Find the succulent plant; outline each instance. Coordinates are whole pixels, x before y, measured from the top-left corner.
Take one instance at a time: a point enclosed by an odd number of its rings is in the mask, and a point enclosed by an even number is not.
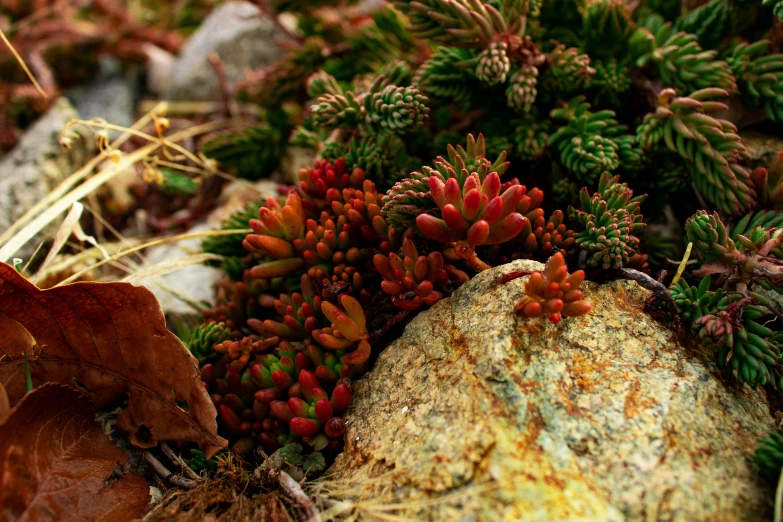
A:
[[[564,317],[575,317],[583,315],[589,312],[592,304],[583,299],[582,291],[578,289],[585,278],[585,272],[580,270],[569,275],[564,257],[558,252],[549,259],[543,272],[533,272],[525,284],[525,295],[514,307],[517,314],[524,317],[533,318],[546,315],[552,324],[557,324]]]
[[[282,60],[252,73],[238,86],[243,122],[203,149],[217,159],[216,168],[231,168],[233,161],[264,162],[264,173],[293,146],[311,149],[318,157],[282,194],[233,217],[223,227],[253,231],[208,241],[204,247],[228,259],[222,265],[233,277],[219,284],[220,303],[206,314],[193,346],[220,414],[220,426],[236,451],[248,456],[257,445],[271,452],[288,443],[295,460],[319,450],[329,459],[339,450],[350,383],[371,367],[374,354],[411,315],[447,297],[476,273],[518,258],[547,261],[546,271],[532,275],[516,312],[529,318],[548,314],[553,322],[590,311],[578,287],[583,279],[631,278],[656,292],[656,300],[674,302],[660,317],[675,318],[714,353],[719,367],[748,386],[782,386],[780,306],[770,295],[783,294],[783,155],[768,163],[749,152],[732,121],[746,117],[780,122],[781,61],[764,15],[775,8],[757,5],[747,9],[726,0],[711,0],[695,8],[668,0],[648,0],[633,10],[620,0],[555,1],[542,7],[540,0],[395,0],[368,14],[327,4],[284,1],[270,3],[297,16],[299,31]],[[731,110],[722,100],[735,93]],[[566,265],[585,269],[568,275]],[[244,140],[243,129],[259,128]],[[676,270],[685,251],[690,259]]]

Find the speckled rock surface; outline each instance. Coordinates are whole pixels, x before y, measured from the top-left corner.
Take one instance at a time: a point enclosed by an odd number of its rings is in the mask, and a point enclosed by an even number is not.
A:
[[[356,483],[353,498],[374,499],[386,505],[410,505],[394,514],[419,520],[490,521],[740,521],[770,520],[772,487],[758,479],[750,457],[759,438],[774,428],[764,394],[721,381],[709,357],[679,343],[674,333],[660,325],[641,310],[648,292],[629,281],[583,285],[594,308],[590,314],[551,325],[546,319],[518,319],[511,308],[524,292],[524,278],[501,286],[499,276],[516,268],[539,269],[544,266],[530,261],[519,261],[479,274],[454,294],[408,324],[405,333],[381,354],[372,372],[356,383],[356,394],[347,418],[346,449],[331,468],[341,485]]]
[[[284,36],[271,21],[262,15],[258,7],[247,1],[232,1],[223,4],[215,9],[204,21],[199,28],[189,39],[181,51],[170,77],[170,83],[164,97],[173,100],[210,100],[219,96],[219,89],[217,75],[208,58],[210,52],[215,52],[224,64],[229,83],[233,83],[242,78],[247,71],[267,65],[280,57],[282,53],[276,42]]]

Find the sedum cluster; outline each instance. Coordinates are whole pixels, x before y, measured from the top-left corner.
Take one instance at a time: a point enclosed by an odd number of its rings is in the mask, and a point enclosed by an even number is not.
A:
[[[446,297],[480,271],[520,258],[548,262],[542,273],[513,273],[510,278],[530,275],[515,312],[534,322],[545,316],[553,323],[590,312],[579,286],[585,278],[600,282],[619,277],[639,280],[673,304],[671,314],[713,349],[719,366],[747,385],[783,386],[780,360],[783,258],[778,227],[783,220],[783,156],[766,166],[754,163],[737,126],[744,114],[776,124],[783,121],[783,58],[769,34],[774,6],[766,2],[748,7],[731,0],[713,0],[681,13],[679,3],[646,0],[632,7],[620,0],[396,0],[368,14],[350,6],[336,11],[325,2],[291,1],[270,3],[298,21],[297,38],[281,61],[247,75],[236,88],[240,102],[257,105],[264,121],[223,133],[203,143],[202,152],[236,174],[252,177],[270,174],[283,155],[310,150],[314,163],[281,185],[279,197],[252,204],[225,224],[226,229],[251,229],[253,233],[223,236],[205,243],[205,250],[224,256],[226,275],[218,308],[210,313],[190,346],[202,364],[203,378],[220,413],[220,426],[238,454],[249,455],[257,447],[269,452],[291,443],[330,457],[340,450],[345,427],[341,417],[352,396],[352,382],[370,367],[376,353],[412,315]],[[665,221],[671,234],[656,234]]]

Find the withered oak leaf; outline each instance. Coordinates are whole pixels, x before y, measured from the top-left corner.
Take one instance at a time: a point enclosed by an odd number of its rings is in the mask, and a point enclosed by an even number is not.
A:
[[[99,407],[128,397],[128,404],[118,418],[118,428],[129,434],[133,443],[140,447],[152,447],[159,441],[197,442],[209,458],[228,443],[217,435],[216,409],[201,381],[198,363],[181,341],[166,328],[163,313],[157,300],[148,289],[125,283],[103,283],[87,282],[40,290],[8,265],[0,262],[0,382],[5,386],[12,406],[25,394],[24,354],[27,353],[34,387],[49,382],[59,382],[86,391]]]
[[[0,519],[21,521],[94,521],[121,522],[134,520],[142,516],[149,503],[149,486],[142,477],[129,473],[109,481],[118,466],[125,467],[128,463],[128,456],[108,439],[99,423],[95,422],[95,406],[87,396],[70,387],[61,384],[49,383],[33,390],[20,401],[0,427]]]

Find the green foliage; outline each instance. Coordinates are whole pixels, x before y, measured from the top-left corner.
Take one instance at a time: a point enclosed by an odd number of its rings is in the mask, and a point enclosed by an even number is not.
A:
[[[708,49],[716,49],[731,28],[730,16],[732,12],[729,0],[710,0],[709,2],[695,9],[686,15],[678,19],[673,28],[674,32],[682,32],[692,34],[696,36],[700,45]]]
[[[696,35],[673,31],[669,24],[664,24],[654,35],[654,39],[650,50],[638,58],[636,66],[643,67],[649,63],[655,67],[664,86],[673,87],[688,92],[709,88],[720,88],[732,93],[736,88],[736,83],[726,62],[716,59],[717,53],[711,50],[707,51],[703,50]]]
[[[607,110],[592,113],[584,96],[577,96],[570,101],[567,107],[553,110],[550,116],[554,119],[563,119],[568,121],[567,125],[559,128],[549,139],[548,144],[559,149],[562,164],[581,181],[588,184],[593,184],[602,173],[614,171],[620,166],[619,145],[614,137],[623,130],[614,118],[614,112]]]
[[[763,473],[773,479],[777,479],[783,467],[783,435],[777,432],[773,432],[768,435],[760,439],[754,456],[757,464]]]
[[[238,177],[249,179],[257,179],[268,176],[277,166],[285,147],[287,127],[273,126],[266,122],[262,122],[246,128],[224,132],[205,141],[202,146],[202,151],[207,158],[215,160],[221,166],[234,170]]]
[[[637,236],[646,227],[639,212],[640,204],[647,196],[633,197],[633,191],[624,183],[619,183],[619,176],[611,177],[605,173],[598,184],[598,191],[590,197],[585,187],[580,193],[581,210],[569,207],[569,218],[584,229],[576,233],[576,245],[588,252],[587,264],[591,266],[599,266],[605,269],[620,269],[635,253],[640,241]]]
[[[196,327],[192,332],[188,345],[189,350],[198,360],[201,365],[213,362],[219,358],[219,354],[214,350],[214,346],[227,340],[231,339],[231,330],[224,323],[206,323]]]
[[[751,107],[758,108],[763,108],[770,120],[778,123],[783,122],[783,54],[768,54],[769,41],[763,40],[751,44],[741,43],[735,46],[733,51],[727,58],[732,74],[737,78],[738,86],[743,101]]]
[[[241,257],[245,255],[246,251],[242,246],[242,240],[245,236],[247,232],[241,232],[236,234],[230,234],[207,237],[202,243],[202,248],[204,252],[210,253],[226,257]],[[263,203],[261,200],[255,200],[250,202],[240,210],[234,213],[222,223],[221,230],[245,230],[250,228],[250,219],[258,219],[258,212]]]
[[[644,149],[652,151],[665,147],[688,161],[687,166],[693,181],[707,200],[728,216],[747,212],[754,203],[755,193],[749,174],[737,160],[750,158],[736,131],[736,127],[728,121],[712,117],[709,113],[728,109],[725,104],[710,99],[727,95],[726,91],[714,88],[693,92],[689,98],[677,97],[673,89],[662,90],[658,99],[658,110],[645,116],[643,123],[637,129],[637,139]]]
[[[761,4],[768,6],[773,6],[774,9],[774,13],[782,23],[783,21],[783,1],[779,0],[763,0]]]

